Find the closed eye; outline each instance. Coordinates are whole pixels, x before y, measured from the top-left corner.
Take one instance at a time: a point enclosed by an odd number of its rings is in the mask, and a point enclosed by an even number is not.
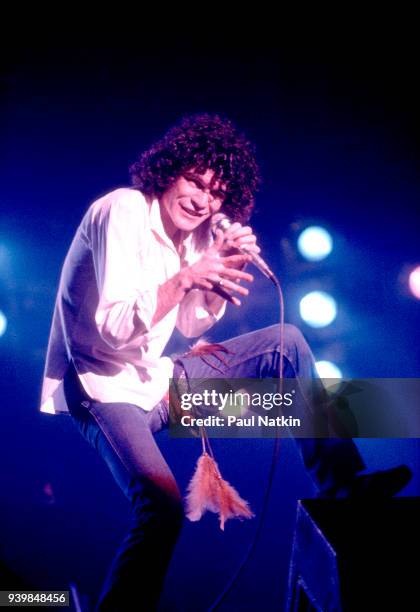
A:
[[[192,175],[186,174],[185,173],[184,177],[186,180],[194,186],[201,189],[205,189],[206,187],[199,178]]]
[[[199,177],[189,174],[184,174],[184,178],[188,183],[194,187],[204,191],[210,186],[205,184],[204,184]],[[223,200],[227,194],[222,190],[218,189],[216,190],[211,190],[211,194],[214,199],[218,199]]]

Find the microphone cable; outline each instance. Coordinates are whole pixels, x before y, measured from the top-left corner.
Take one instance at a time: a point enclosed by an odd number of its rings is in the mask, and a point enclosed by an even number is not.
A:
[[[266,488],[261,509],[254,536],[246,552],[234,573],[222,591],[217,597],[208,609],[208,612],[212,612],[218,609],[232,589],[244,568],[250,559],[259,540],[265,520],[268,509],[269,502],[274,480],[275,472],[278,462],[280,454],[280,426],[276,425],[275,431],[276,433]],[[278,390],[282,395],[283,389],[283,371],[284,349],[284,299],[282,289],[278,278],[273,274],[270,278],[277,288],[279,304],[280,324],[279,363]]]

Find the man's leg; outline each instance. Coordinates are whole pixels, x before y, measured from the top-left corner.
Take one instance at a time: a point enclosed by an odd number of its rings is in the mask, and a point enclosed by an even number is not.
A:
[[[280,370],[280,326],[274,325],[220,343],[228,352],[212,354],[183,356],[176,361],[184,369],[187,379],[229,378],[278,378]],[[352,479],[356,473],[364,469],[365,465],[352,439],[304,438],[295,438],[305,465],[321,494],[335,487],[344,485]],[[313,356],[308,345],[300,331],[292,325],[284,325],[284,353],[283,374],[284,378],[298,378],[306,384],[317,378]]]
[[[173,475],[156,444],[153,434],[167,424],[168,414],[166,405],[162,402],[149,413],[131,404],[103,403],[87,400],[77,402],[66,394],[72,416],[81,433],[104,459],[118,484],[131,503],[131,513],[129,529],[113,561],[96,609],[103,612],[137,609],[147,612],[156,609],[164,578],[183,521],[183,510],[181,496]]]

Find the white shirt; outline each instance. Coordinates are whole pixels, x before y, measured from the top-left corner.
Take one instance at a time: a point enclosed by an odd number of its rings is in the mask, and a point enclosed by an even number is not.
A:
[[[128,402],[150,411],[166,394],[173,371],[173,363],[169,358],[161,356],[175,326],[187,337],[199,336],[211,327],[224,313],[225,302],[216,316],[207,309],[203,291],[196,290],[189,291],[180,304],[175,307],[152,328],[151,323],[156,308],[158,287],[178,272],[181,266],[180,256],[163,228],[158,200],[148,201],[138,190],[120,188],[95,201],[87,211],[76,233],[63,265],[50,334],[41,398],[41,411],[51,413],[68,412],[62,381],[72,358],[83,388],[92,399],[102,402]],[[202,256],[190,234],[183,242],[183,265],[191,264]]]

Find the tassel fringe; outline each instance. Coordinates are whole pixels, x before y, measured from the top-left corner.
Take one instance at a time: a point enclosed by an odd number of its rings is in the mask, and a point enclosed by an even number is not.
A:
[[[220,524],[220,528],[224,530],[225,522],[231,518],[252,518],[254,515],[250,509],[248,503],[240,497],[237,491],[226,481],[222,477],[218,466],[213,456],[209,455],[206,450],[206,443],[209,447],[208,439],[205,438],[205,433],[202,432],[203,452],[197,461],[197,465],[193,476],[188,487],[188,493],[186,499],[186,514],[188,519],[192,521],[196,521],[200,520],[206,510],[219,514]]]

